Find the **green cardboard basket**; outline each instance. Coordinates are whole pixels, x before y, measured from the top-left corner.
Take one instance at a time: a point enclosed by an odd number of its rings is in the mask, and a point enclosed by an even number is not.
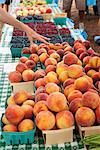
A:
[[[14,48],[12,47],[10,48],[11,50],[12,57],[21,57],[21,54],[22,48]]]
[[[46,0],[47,5],[48,4],[52,4],[53,0]]]
[[[66,25],[66,17],[56,17],[58,18],[53,18],[55,24],[58,25]]]
[[[31,54],[22,54],[21,52],[21,57],[25,57],[29,58]]]

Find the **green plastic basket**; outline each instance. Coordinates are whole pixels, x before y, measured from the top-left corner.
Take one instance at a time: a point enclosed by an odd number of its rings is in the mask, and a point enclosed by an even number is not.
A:
[[[46,0],[47,5],[48,4],[52,4],[53,0]]]
[[[29,58],[31,54],[22,54],[21,52],[21,57],[25,57]]]
[[[36,125],[34,129],[35,130],[33,130],[26,132],[2,132],[2,135],[6,144],[9,145],[15,145],[18,144],[16,145],[21,144],[32,144],[34,142],[34,138],[36,130]]]
[[[25,23],[36,22],[44,22],[44,20],[21,20],[21,22]]]
[[[11,47],[11,51],[12,57],[21,57],[21,54],[22,48],[15,48]]]
[[[58,18],[53,18],[55,24],[58,25],[66,25],[66,17],[56,17]]]

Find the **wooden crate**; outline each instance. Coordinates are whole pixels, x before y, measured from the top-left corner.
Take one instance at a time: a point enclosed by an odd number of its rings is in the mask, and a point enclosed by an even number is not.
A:
[[[93,135],[100,134],[100,126],[96,126],[86,127],[81,127],[79,124],[78,126],[79,132],[81,139],[88,136]]]
[[[72,142],[73,140],[73,133],[74,127],[70,127],[72,128],[62,129],[54,130],[42,131],[42,132],[45,142],[46,145],[61,144],[67,142]]]
[[[19,91],[20,90],[25,90],[31,94],[34,94],[34,81],[30,81],[28,82],[24,82],[14,83],[10,83],[10,84],[12,88],[13,93],[15,93]]]

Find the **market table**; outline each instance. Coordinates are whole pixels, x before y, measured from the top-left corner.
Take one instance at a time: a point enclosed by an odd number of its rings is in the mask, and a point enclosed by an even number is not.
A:
[[[9,26],[10,25],[5,25],[3,29],[3,34],[0,45],[1,46],[0,51],[0,117],[3,115],[1,114],[5,112],[6,105],[6,101],[9,96],[10,96],[12,91],[8,80],[8,73],[6,69],[5,70],[5,66],[9,65],[9,69],[8,70],[12,69],[12,67],[10,69],[10,65],[12,66],[20,60],[18,59],[20,58],[12,58],[10,51],[10,42],[12,37],[13,27]],[[1,127],[0,130],[0,138],[1,136],[0,143],[0,150],[35,150],[83,150],[84,148],[84,146],[80,139],[79,135],[78,133],[74,133],[74,142],[70,143],[67,143],[56,145],[45,146],[41,132],[37,130],[35,137],[35,140],[33,144],[16,145],[6,145],[3,138],[2,139],[1,132]],[[75,33],[73,24],[69,21],[71,20],[67,20],[66,22],[66,26],[63,27],[69,27],[72,36],[73,36],[75,40],[79,38],[83,40],[85,39],[79,33]],[[13,3],[12,8],[10,13],[12,14],[12,11],[13,13],[15,7],[18,5],[18,1],[14,0]],[[54,11],[58,12],[61,10],[57,7],[53,7]]]

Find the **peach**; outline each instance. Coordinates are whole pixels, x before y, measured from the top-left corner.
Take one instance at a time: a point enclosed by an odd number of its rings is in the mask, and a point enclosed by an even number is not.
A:
[[[34,95],[30,94],[32,93],[27,93],[28,97],[28,100],[34,100]]]
[[[17,132],[17,126],[10,124],[8,124],[4,126],[3,129],[4,132]]]
[[[48,52],[49,48],[50,50],[49,45],[47,45],[43,43],[38,46],[38,50],[42,48],[45,48]]]
[[[39,86],[41,87],[38,87],[35,93],[35,96],[39,94],[40,93],[45,93],[45,87],[43,86]]]
[[[37,64],[39,62],[39,58],[37,54],[31,54],[29,58],[31,60],[32,60]]]
[[[5,115],[8,121],[12,124],[17,125],[24,117],[24,113],[21,107],[17,105],[10,105],[12,106],[8,106],[6,110]]]
[[[82,60],[87,56],[90,55],[86,52],[84,52],[80,54],[79,59]]]
[[[68,79],[68,72],[67,71],[63,71],[59,76],[59,81],[63,83]]]
[[[79,58],[76,64],[82,66],[82,62]]]
[[[57,67],[63,66],[61,65],[64,64],[64,61],[63,60],[57,63]],[[67,65],[66,64],[66,66],[67,66]]]
[[[21,74],[24,70],[28,69],[27,65],[23,63],[19,63],[16,67],[16,71],[20,72]]]
[[[83,77],[81,77],[75,80],[74,85],[76,90],[78,90],[82,92],[86,92],[90,87],[91,89],[91,85],[87,78],[86,79],[83,75]]]
[[[25,104],[21,106],[22,109],[25,115],[24,116],[25,119],[31,119],[33,116],[33,107],[29,105],[25,105]]]
[[[71,92],[75,90],[75,88],[74,84],[69,84],[71,85],[66,86],[64,90],[64,93],[67,98],[68,96]]]
[[[35,83],[35,87],[38,88],[41,86],[45,86],[45,82],[44,78],[40,78],[36,80]]]
[[[51,71],[47,73],[47,76],[56,76],[57,78],[57,74],[53,71]]]
[[[70,102],[77,98],[82,98],[82,94],[79,90],[75,90],[71,92],[68,96],[68,101]]]
[[[20,58],[20,62],[23,63],[25,63],[28,59],[28,58],[23,56],[23,57]]]
[[[83,103],[83,107],[84,106],[88,107],[92,109],[96,109],[98,106],[100,102],[99,95],[96,93],[89,91],[88,91],[84,93],[82,99]]]
[[[7,100],[7,105],[9,106],[15,104],[16,104],[13,96],[10,96]]]
[[[83,62],[84,64],[88,64],[91,58],[91,56],[87,56],[83,58]]]
[[[73,50],[74,49],[70,46],[68,46],[64,48],[64,53],[67,51],[72,52]]]
[[[17,83],[22,81],[22,78],[21,73],[20,73],[17,71],[12,71],[14,72],[10,72],[8,76],[8,78],[11,83],[15,83],[13,82]]]
[[[93,82],[92,78],[86,75],[83,75],[83,77],[84,77],[88,80],[91,85],[93,84]]]
[[[19,132],[26,132],[34,129],[34,122],[32,120],[28,119],[24,119],[23,121],[19,123],[18,128]]]
[[[40,93],[37,95],[35,95],[35,102],[40,101],[42,100],[47,101],[48,95],[47,93]]]
[[[87,40],[83,42],[83,44],[86,48],[87,49],[91,48],[90,47],[90,41]]]
[[[88,127],[94,125],[95,121],[95,114],[92,109],[91,109],[87,107],[80,107],[76,112],[75,117],[77,124],[81,125],[79,126]]]
[[[49,56],[54,53],[55,53],[55,50],[54,49],[50,49],[48,52]]]
[[[74,117],[72,113],[70,111],[66,110],[64,111],[58,112],[56,115],[56,123],[58,128],[60,129],[69,128],[73,126],[74,124]]]
[[[100,67],[100,58],[96,56],[92,57],[89,61],[89,65],[93,68],[95,68]]]
[[[76,64],[78,60],[78,58],[75,54],[71,53],[67,53],[69,54],[66,54],[63,58],[65,64],[69,65]]]
[[[24,102],[23,105],[28,105],[34,107],[35,103],[33,100],[28,100]]]
[[[67,71],[68,67],[66,64],[60,64],[60,66],[57,66],[56,72],[59,76],[63,71]]]
[[[92,77],[94,81],[100,81],[100,72],[97,72],[93,74],[93,77]]]
[[[50,110],[56,112],[58,112],[68,109],[66,97],[64,96],[65,95],[59,92],[54,92],[50,94],[47,99],[47,105]]]
[[[96,72],[96,71],[92,69],[88,71],[87,74],[89,77],[93,78],[93,77]]]
[[[25,63],[29,69],[33,70],[35,68],[36,64],[33,60],[27,60]]]
[[[44,48],[42,48],[37,51],[38,55],[41,55],[43,53],[47,53],[46,49]]]
[[[46,104],[46,101],[37,101],[39,102],[35,103],[33,110],[33,113],[36,117],[38,113],[42,111],[48,111],[48,108]]]
[[[43,53],[39,56],[40,62],[45,63],[46,59],[50,57],[49,56],[47,53]]]
[[[97,123],[100,124],[100,104],[99,104],[95,111]]]
[[[10,123],[7,119],[5,115],[3,115],[2,120],[3,123],[6,124],[10,124]]]
[[[55,53],[50,54],[50,57],[56,59],[57,62],[59,62],[61,58],[60,59],[60,55],[55,52]]]
[[[38,45],[34,43],[33,43],[30,48],[30,50],[32,54],[37,52],[38,48]]]
[[[62,58],[64,54],[64,50],[63,49],[59,49],[58,51],[57,49],[57,52],[60,56]]]
[[[80,48],[83,48],[84,50],[84,47],[82,43],[78,42],[77,41],[74,45],[74,50],[76,50]]]
[[[82,66],[81,66],[74,64],[75,65],[70,65],[67,70],[68,70],[68,76],[71,78],[75,79],[80,77],[80,75],[81,77],[83,73],[83,69]]]
[[[84,68],[84,70],[87,74],[88,71],[92,69],[92,68],[88,63]]]
[[[75,79],[69,78],[68,79],[67,78],[63,84],[63,88],[66,88],[64,87],[71,85],[69,84],[74,84]]]
[[[49,65],[57,65],[57,61],[53,58],[47,58],[45,62],[45,66],[47,67]]]
[[[86,49],[84,48],[80,48],[76,50],[76,55],[78,56],[82,53],[86,51]]]
[[[93,92],[97,94],[99,93],[94,89],[90,88],[89,90],[88,88],[88,91]]]
[[[33,81],[34,77],[34,71],[30,70],[32,69],[28,69],[24,71],[23,72],[22,74],[23,80],[27,82],[28,81]]]
[[[45,76],[46,74],[44,70],[42,69],[37,70],[34,74],[34,80],[36,80]]]
[[[79,108],[83,106],[82,99],[83,98],[75,98],[74,100],[70,102],[69,106],[69,110],[73,113],[75,113],[78,109]]]
[[[48,65],[46,68],[45,72],[48,73],[52,71],[56,72],[56,66],[52,65]]]
[[[21,53],[24,54],[31,54],[31,52],[29,48],[30,47],[25,47],[23,48]]]
[[[49,94],[55,92],[59,92],[60,90],[60,88],[57,84],[53,83],[48,83],[45,87],[45,91]]]
[[[56,75],[53,74],[49,75],[51,74],[47,75],[44,77],[44,80],[46,84],[50,82],[51,84],[51,82],[54,83],[59,84],[59,80],[57,79]]]
[[[21,104],[27,100],[28,98],[27,92],[25,90],[21,90],[17,92],[16,92],[13,97],[14,97],[14,99],[15,103],[20,105]]]
[[[41,112],[37,114],[36,119],[36,123],[37,127],[41,130],[48,130],[52,129],[55,125],[55,117],[53,113],[49,111],[41,111]]]

